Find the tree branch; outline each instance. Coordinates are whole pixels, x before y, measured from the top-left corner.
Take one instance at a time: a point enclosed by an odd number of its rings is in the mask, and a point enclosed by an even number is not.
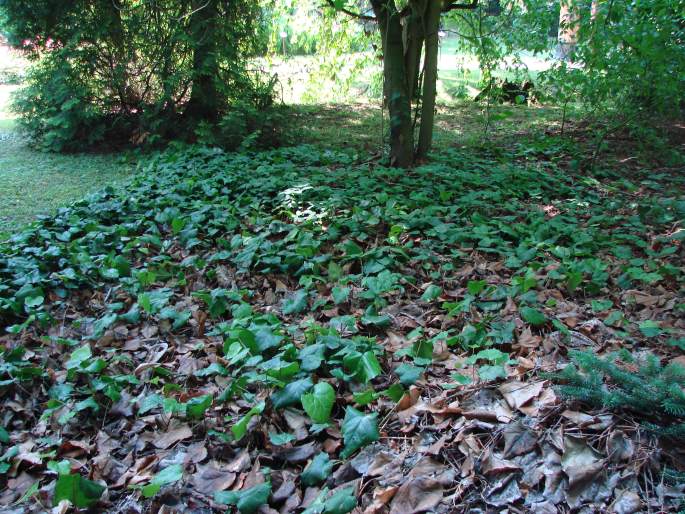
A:
[[[340,8],[336,6],[333,0],[326,0],[326,3],[331,7],[347,15],[366,21],[377,21],[377,17],[367,15],[349,10],[345,8]]]
[[[447,12],[453,10],[472,10],[478,8],[478,0],[473,0],[467,4],[461,4],[454,2],[450,2],[446,4],[442,11],[443,12]]]

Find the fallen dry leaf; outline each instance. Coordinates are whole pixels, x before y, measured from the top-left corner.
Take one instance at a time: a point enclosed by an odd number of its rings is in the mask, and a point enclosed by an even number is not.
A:
[[[193,433],[189,425],[184,423],[172,422],[169,428],[166,432],[152,434],[152,442],[156,448],[163,449],[168,448],[182,440],[192,437]]]
[[[544,386],[545,382],[538,382],[528,383],[517,381],[510,381],[500,386],[499,389],[507,402],[512,409],[519,409],[533,399],[539,396]]]
[[[439,504],[443,497],[443,487],[438,481],[428,478],[413,478],[408,480],[398,488],[391,503],[390,514],[413,514],[432,510]]]
[[[228,471],[228,466],[219,464],[217,461],[211,461],[206,465],[198,465],[196,473],[193,474],[190,481],[198,492],[207,496],[212,496],[217,491],[222,491],[228,489],[235,481],[236,477],[236,473]]]

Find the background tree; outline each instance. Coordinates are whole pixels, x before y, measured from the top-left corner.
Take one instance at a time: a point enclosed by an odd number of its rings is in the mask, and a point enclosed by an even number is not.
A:
[[[425,158],[432,144],[438,62],[440,18],[442,14],[455,10],[474,9],[478,6],[477,0],[465,4],[443,0],[412,0],[402,3],[391,0],[370,0],[368,8],[364,11],[356,11],[346,5],[345,0],[328,0],[328,4],[338,11],[365,21],[374,21],[381,35],[383,58],[384,92],[390,119],[390,155],[392,164],[399,167],[409,167],[418,159]],[[417,145],[415,141],[412,114],[412,105],[420,106],[420,125]]]
[[[16,106],[22,117],[22,125],[40,146],[57,150],[76,150],[86,146],[106,144],[115,145],[175,138],[193,139],[203,124],[217,124],[223,116],[247,109],[251,115],[270,103],[270,88],[248,69],[248,62],[255,54],[260,44],[262,11],[259,3],[246,0],[170,1],[163,4],[128,0],[68,0],[64,2],[3,0],[4,29],[12,45],[26,50],[35,64],[28,76],[28,85],[19,96]],[[249,131],[249,127],[241,125],[239,129]]]

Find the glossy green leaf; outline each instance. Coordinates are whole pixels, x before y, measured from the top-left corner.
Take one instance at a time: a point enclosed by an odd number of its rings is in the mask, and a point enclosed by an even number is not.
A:
[[[357,450],[379,439],[380,435],[378,431],[377,419],[378,413],[365,414],[351,407],[347,407],[345,416],[341,428],[345,447],[341,454],[342,458],[347,458]]]
[[[326,423],[329,421],[333,406],[335,402],[335,389],[327,382],[319,382],[314,387],[312,393],[306,393],[301,396],[301,402],[305,411],[312,420],[316,423]]]

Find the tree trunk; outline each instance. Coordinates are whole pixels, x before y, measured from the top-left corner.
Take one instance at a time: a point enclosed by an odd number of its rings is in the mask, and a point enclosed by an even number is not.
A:
[[[411,13],[405,20],[403,28],[403,34],[405,53],[405,65],[408,83],[408,94],[411,101],[416,99],[419,95],[418,86],[422,48],[424,43],[424,31],[422,21],[425,13],[427,0],[410,1]]]
[[[599,0],[592,0],[591,5],[591,19],[594,23],[597,18],[599,10]]]
[[[425,25],[425,53],[423,87],[421,110],[421,119],[417,152],[417,158],[425,158],[430,150],[432,143],[435,108],[439,50],[439,28],[442,0],[429,0],[424,19]]]
[[[219,106],[219,96],[216,85],[218,73],[218,63],[216,59],[215,45],[217,40],[216,27],[217,8],[215,0],[209,0],[209,2],[192,2],[193,7],[196,11],[192,14],[190,22],[190,32],[194,47],[193,52],[193,74],[191,96],[184,114],[195,120],[217,121]]]
[[[573,0],[561,0],[560,5],[559,31],[558,35],[559,47],[559,54],[562,59],[567,59],[571,58],[577,42],[577,33],[578,29],[577,22],[577,15]]]
[[[382,40],[383,54],[384,76],[386,87],[386,97],[390,120],[390,158],[392,166],[407,168],[413,164],[413,132],[411,120],[411,104],[404,57],[403,32],[400,14],[395,7],[394,1],[380,0],[372,0],[372,5],[379,24]]]

